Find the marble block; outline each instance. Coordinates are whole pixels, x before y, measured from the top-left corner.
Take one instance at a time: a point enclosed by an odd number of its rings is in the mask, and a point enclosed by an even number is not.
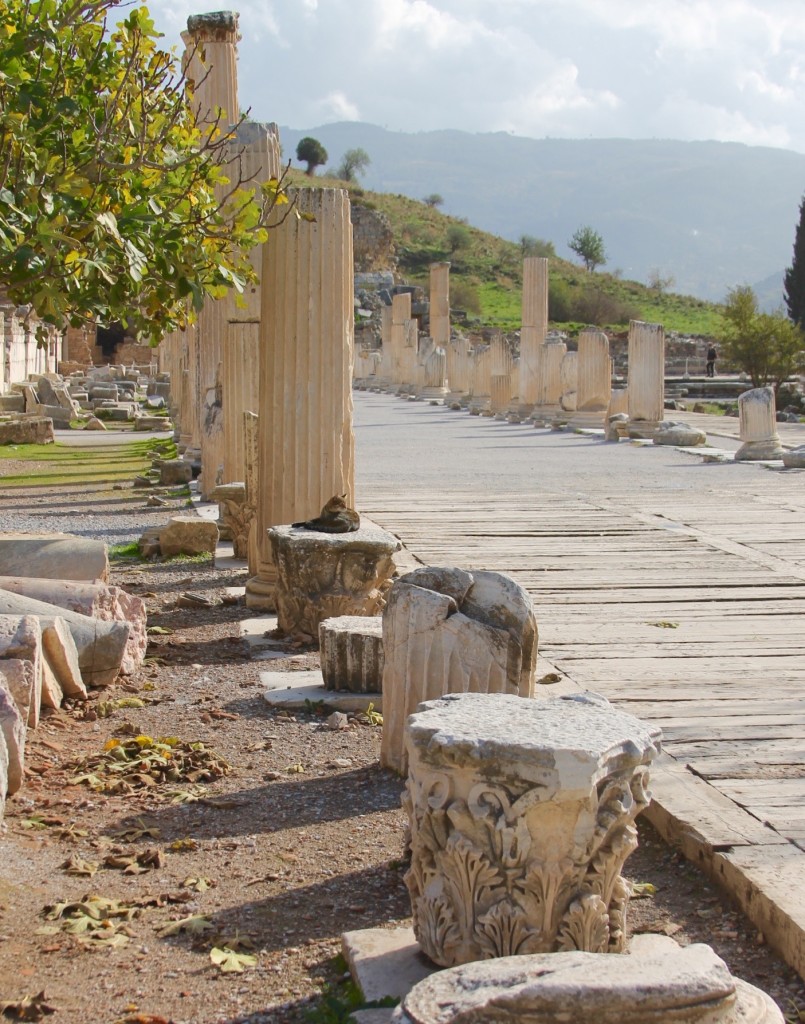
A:
[[[234,557],[243,560],[248,559],[248,549],[249,535],[253,514],[251,507],[247,504],[247,491],[245,482],[232,482],[217,485],[210,491],[210,498],[219,504],[219,512],[222,523],[229,531],[232,537]]]
[[[622,865],[638,844],[634,818],[648,803],[648,767],[660,748],[660,730],[612,707],[604,698],[594,694],[526,701],[511,694],[463,693],[426,702],[409,718],[406,734],[409,770],[404,803],[410,821],[412,861],[405,878],[411,898],[414,930],[423,952],[440,966],[453,966],[475,960],[532,953],[580,950],[596,953],[621,953],[625,939],[625,913],[630,889],[621,876]]]
[[[319,624],[320,663],[325,688],[329,690],[342,690],[361,693],[380,693],[382,686],[383,660],[382,619],[378,616],[341,616],[326,619]]]

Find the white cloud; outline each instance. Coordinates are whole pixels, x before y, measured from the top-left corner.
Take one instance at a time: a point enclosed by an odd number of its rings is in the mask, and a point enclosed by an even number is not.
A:
[[[334,121],[360,121],[360,115],[359,108],[342,93],[337,91],[330,93],[315,104],[322,110],[322,116],[325,122]]]
[[[473,131],[508,129],[529,135],[713,138],[792,147],[805,152],[805,23],[800,0],[564,0],[382,0],[244,0],[236,6],[241,15],[240,93],[255,116],[308,129],[324,120],[357,118],[403,131],[451,127]],[[200,9],[192,0],[151,0],[149,7],[158,23],[176,42],[187,15]]]

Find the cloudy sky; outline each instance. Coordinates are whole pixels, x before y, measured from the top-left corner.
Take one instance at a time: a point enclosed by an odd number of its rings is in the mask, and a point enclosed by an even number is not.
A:
[[[452,128],[475,132],[504,131],[536,138],[660,138],[733,141],[805,151],[805,3],[801,0],[244,0],[232,5],[240,14],[241,34],[239,73],[241,107],[251,107],[253,118],[305,129],[334,121],[359,120],[402,131]],[[188,14],[221,9],[226,3],[204,5],[203,0],[151,0],[148,5],[167,43],[177,43]]]

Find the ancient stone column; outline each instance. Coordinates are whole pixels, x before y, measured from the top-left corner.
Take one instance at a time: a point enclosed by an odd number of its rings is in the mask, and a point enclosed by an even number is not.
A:
[[[411,866],[405,877],[411,898],[414,932],[424,954],[444,968],[482,959],[573,950],[601,953],[621,953],[625,943],[625,912],[631,887],[620,875],[624,861],[637,846],[636,815],[648,805],[648,768],[660,748],[660,729],[612,707],[604,698],[593,694],[534,701],[508,694],[454,693],[421,705],[407,722],[408,781],[404,800],[411,830]]]
[[[511,397],[511,379],[512,357],[508,342],[501,332],[497,331],[493,336],[490,343],[490,409],[493,416],[500,419],[505,419],[508,412],[508,408]]]
[[[411,571],[391,586],[383,614],[383,637],[385,656],[383,683],[384,720],[380,763],[404,775],[406,764],[404,729],[408,717],[421,702],[452,692],[510,693],[525,697],[533,696],[537,649],[537,626],[531,600],[524,590],[506,575],[491,572],[429,567]]]
[[[471,415],[490,415],[491,393],[491,355],[489,346],[482,346],[473,350],[471,364],[472,368],[471,385],[471,395],[468,407]]]
[[[540,352],[540,368],[538,398],[532,412],[532,417],[535,426],[543,425],[561,413],[562,380],[561,375],[562,364],[567,351],[565,343],[561,340],[551,339],[542,344]]]
[[[344,495],[347,504],[354,505],[354,447],[351,381],[354,329],[352,236],[348,192],[338,189],[302,189],[296,197],[299,211],[315,216],[315,222],[290,217],[272,231],[270,241],[263,247],[259,401],[260,429],[257,517],[259,569],[247,585],[247,605],[267,609],[273,608],[276,573],[266,532],[270,527],[314,518],[333,495]]]
[[[560,405],[563,412],[572,412],[576,410],[578,381],[578,351],[565,352],[560,365]]]
[[[529,416],[534,405],[538,401],[539,395],[541,364],[541,348],[546,338],[548,322],[548,260],[540,257],[528,257],[524,260],[523,269],[522,323],[520,346],[520,388],[521,414],[523,418]]]
[[[419,348],[418,325],[416,319],[412,318],[404,321],[404,343],[402,353],[402,382],[399,393],[409,396],[416,396],[424,381],[419,361]]]
[[[447,366],[446,370],[449,393],[444,403],[455,410],[461,409],[461,401],[468,395],[470,370],[470,354],[468,340],[462,336],[450,341],[446,349]]]
[[[392,296],[390,336],[391,357],[392,367],[390,392],[399,393],[404,382],[407,364],[406,360],[407,322],[410,326],[411,314],[411,293],[400,293]]]
[[[243,412],[257,410],[259,324],[261,306],[260,279],[262,259],[261,246],[256,246],[248,255],[257,280],[246,285],[240,304],[232,294],[222,301],[227,304],[228,322],[222,347],[222,450],[214,455],[222,460],[224,483],[244,480]],[[245,122],[238,127],[235,141],[231,149],[232,161],[229,171],[230,179],[245,181],[244,190],[253,194],[262,183],[281,175],[278,127],[274,124]]]
[[[520,358],[515,356],[512,360],[510,376],[511,384],[511,394],[508,406],[506,418],[511,423],[521,423],[519,391],[520,371]]]
[[[776,427],[776,405],[773,387],[763,387],[750,390],[741,395],[738,400],[739,410],[740,438],[743,443],[735,455],[735,461],[754,461],[777,460],[782,458],[783,452]]]
[[[392,318],[392,306],[383,305],[381,309],[381,346],[380,361],[374,383],[374,389],[381,391],[389,390],[392,384],[393,376],[393,353],[391,336]]]
[[[629,326],[628,351],[628,378],[627,382],[628,396],[629,436],[636,438],[651,438],[664,415],[665,334],[663,325],[632,320]]]
[[[421,399],[436,403],[442,400],[448,391],[446,384],[446,353],[444,348],[436,345],[433,339],[428,337],[421,339],[420,350],[420,364],[422,372],[423,384],[418,394]]]
[[[449,286],[450,262],[441,262],[430,264],[430,335],[433,339],[436,346],[445,348],[450,340],[450,317]]]
[[[580,332],[578,340],[578,377],[576,410],[569,424],[570,429],[603,429],[611,391],[611,363],[609,353],[609,342],[606,334],[594,328],[585,328]]]
[[[188,17],[183,64],[192,96],[192,106],[200,123],[213,129],[217,124],[225,132],[238,121],[239,113],[237,82],[238,15],[233,12],[223,11]],[[219,300],[207,300],[199,313],[197,325],[197,411],[202,470],[199,485],[202,496],[208,497],[217,480],[223,461],[223,448],[221,357],[230,313],[229,297]],[[223,185],[220,190],[220,198],[224,197]]]
[[[248,522],[248,536],[247,551],[248,569],[250,576],[255,576],[259,570],[259,549],[256,518],[257,503],[259,499],[259,415],[248,410],[242,414],[242,425],[244,464],[245,499],[243,515]]]

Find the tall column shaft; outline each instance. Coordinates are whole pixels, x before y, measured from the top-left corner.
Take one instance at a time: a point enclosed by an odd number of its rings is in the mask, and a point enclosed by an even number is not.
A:
[[[431,263],[430,270],[430,334],[436,346],[446,347],[450,339],[450,317],[449,286],[450,262]]]
[[[606,334],[593,328],[586,328],[580,332],[578,342],[578,376],[576,413],[571,421],[570,426],[580,428],[603,428],[610,397],[611,383],[611,364],[609,352],[609,342]]]
[[[257,523],[260,568],[247,587],[247,603],[252,607],[272,608],[276,578],[267,532],[268,528],[314,517],[334,494],[345,495],[347,503],[354,504],[354,447],[351,382],[354,336],[353,272],[352,234],[348,193],[339,189],[304,189],[298,193],[299,212],[313,214],[316,222],[291,217],[271,232],[270,241],[263,248],[259,402],[260,436]]]
[[[523,412],[534,405],[538,400],[540,368],[540,349],[547,335],[548,319],[548,260],[540,257],[526,257],[523,266],[522,324],[520,347],[520,399]]]
[[[237,68],[238,14],[228,11],[215,12],[188,17],[187,31],[181,35],[185,44],[184,65],[185,75],[193,91],[192,105],[200,122],[213,126],[219,118],[223,129],[239,120]]]
[[[632,320],[629,326],[628,349],[628,412],[630,421],[648,421],[652,426],[663,420],[664,407],[665,334],[663,325]]]

